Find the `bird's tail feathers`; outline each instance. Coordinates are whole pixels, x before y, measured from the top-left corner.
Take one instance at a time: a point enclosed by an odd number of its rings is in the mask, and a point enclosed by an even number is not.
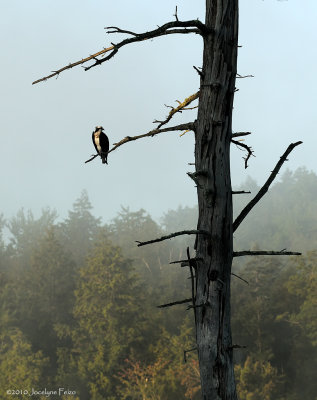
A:
[[[108,164],[107,161],[107,154],[101,154],[102,162],[104,164]]]

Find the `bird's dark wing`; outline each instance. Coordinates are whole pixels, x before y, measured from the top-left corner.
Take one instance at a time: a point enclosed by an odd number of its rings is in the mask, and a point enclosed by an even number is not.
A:
[[[104,164],[106,163],[107,165],[107,159],[109,148],[109,141],[107,135],[102,132],[101,133],[99,137],[99,141],[101,149],[101,153],[102,163]]]
[[[95,139],[94,134],[96,132],[93,132],[92,135],[92,141],[96,150],[96,151],[99,155],[99,152],[95,143]]]
[[[107,135],[102,132],[100,135],[99,140],[100,145],[103,153],[108,153],[109,149],[109,141]]]

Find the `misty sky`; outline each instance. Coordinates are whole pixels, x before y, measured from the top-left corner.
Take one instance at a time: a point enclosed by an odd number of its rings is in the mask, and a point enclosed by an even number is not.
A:
[[[33,81],[68,63],[76,61],[124,38],[120,35],[106,35],[104,27],[113,25],[137,32],[151,30],[172,19],[177,3],[179,19],[204,19],[204,0],[155,0],[94,0],[90,1],[66,0],[49,0],[7,1],[1,0],[1,134],[0,138],[1,188],[0,211],[7,217],[14,215],[20,207],[32,209],[37,216],[42,207],[54,207],[62,218],[82,191],[87,188],[96,215],[107,221],[115,216],[121,204],[135,210],[144,208],[155,218],[180,205],[196,205],[196,193],[193,183],[185,173],[194,169],[188,163],[194,162],[194,142],[192,132],[180,137],[178,132],[172,132],[126,144],[109,155],[109,166],[102,165],[99,158],[88,164],[83,164],[94,152],[90,134],[96,125],[102,125],[113,144],[124,137],[145,133],[154,128],[153,120],[165,118],[169,110],[163,104],[176,105],[175,100],[181,100],[198,90],[199,78],[192,65],[202,66],[202,41],[199,35],[172,35],[124,47],[110,62],[86,72],[80,67],[65,72],[58,78],[32,86]],[[242,0],[240,6],[240,27],[238,72],[243,75],[254,74],[254,78],[238,80],[235,101],[233,131],[253,131],[247,142],[255,151],[256,157],[250,160],[250,167],[245,171],[241,151],[232,146],[232,185],[239,185],[249,175],[262,184],[290,142],[301,140],[305,143],[296,148],[289,158],[287,167],[293,170],[300,166],[317,171],[316,144],[316,126],[317,4],[316,0]],[[195,120],[195,111],[187,111],[176,117],[173,124]]]

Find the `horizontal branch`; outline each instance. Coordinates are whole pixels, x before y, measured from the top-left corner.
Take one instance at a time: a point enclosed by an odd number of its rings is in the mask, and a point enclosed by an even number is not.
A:
[[[175,305],[184,304],[190,302],[192,302],[192,298],[188,298],[190,299],[185,299],[180,301],[176,301],[174,302],[161,305],[157,306],[157,308],[163,308],[170,307]]]
[[[232,191],[232,194],[251,194],[251,191]]]
[[[103,28],[107,30],[107,34],[117,33],[128,34],[133,36],[137,36],[138,34],[132,31],[126,30],[124,30],[118,27],[114,26],[109,26],[107,27]]]
[[[271,173],[268,179],[256,195],[244,208],[236,219],[233,224],[233,232],[238,228],[241,223],[251,210],[259,201],[265,194],[268,190],[271,184],[274,180],[280,169],[285,161],[287,161],[287,157],[294,148],[302,143],[302,141],[298,141],[298,142],[290,144],[284,154],[280,158],[274,169]]]
[[[186,27],[178,29],[170,29],[156,35],[152,37],[146,37],[142,39],[140,39],[141,36],[146,34],[149,33],[153,32],[153,31],[140,34],[130,31],[126,30],[123,30],[117,27],[105,27],[105,29],[114,29],[111,31],[107,31],[108,34],[117,33],[123,33],[132,35],[135,39],[139,38],[139,40],[132,40],[131,43],[156,37],[172,34],[186,34],[190,33],[201,34],[200,30],[196,28],[186,28]]]
[[[183,259],[185,260],[179,260],[170,262],[169,264],[175,264],[179,263],[182,264],[187,263],[186,267],[187,265],[188,267],[188,262],[189,260],[187,259]],[[195,265],[196,265],[197,261],[202,261],[203,259],[198,257],[196,258],[191,258],[190,261],[192,263]]]
[[[128,136],[123,139],[119,142],[118,143],[114,143],[114,147],[110,150],[109,150],[108,154],[113,151],[115,150],[122,145],[128,142],[134,141],[142,138],[149,137],[153,137],[158,134],[165,132],[181,130],[194,130],[195,125],[194,122],[189,122],[187,123],[186,123],[175,126],[159,129],[154,129],[145,134],[140,135],[136,136]]]
[[[185,230],[183,231],[175,232],[171,234],[159,238],[144,242],[136,241],[138,244],[137,246],[139,247],[145,245],[154,243],[170,239],[178,236],[185,235],[198,234],[209,235],[211,234],[207,231],[201,230]]]
[[[293,252],[287,251],[281,250],[283,251],[243,251],[233,252],[233,257],[249,256],[253,256],[268,255],[266,256],[275,255],[300,255],[303,253],[297,252]]]
[[[228,348],[231,349],[244,349],[248,347],[244,345],[233,344],[233,345]]]
[[[239,79],[254,77],[254,76],[250,74],[251,75],[245,75],[243,76],[237,73],[236,76],[236,78],[241,78]]]
[[[242,136],[246,136],[251,134],[251,132],[237,132],[232,134],[232,138],[240,137]]]
[[[191,20],[189,21],[175,21],[169,22],[154,30],[147,32],[138,34],[131,31],[122,30],[116,27],[109,27],[110,31],[107,33],[125,33],[133,36],[133,37],[125,39],[120,42],[97,52],[85,58],[65,66],[59,69],[54,71],[50,74],[33,82],[32,84],[36,84],[40,82],[45,81],[67,70],[79,65],[82,65],[92,60],[96,60],[93,64],[84,68],[86,71],[111,59],[118,51],[121,47],[135,42],[139,42],[161,36],[172,34],[183,34],[194,33],[204,35],[212,32],[200,20]],[[102,58],[96,58],[106,54],[109,53],[108,55]],[[183,28],[181,29],[170,29],[172,28]],[[196,28],[194,29],[187,29],[189,28]]]

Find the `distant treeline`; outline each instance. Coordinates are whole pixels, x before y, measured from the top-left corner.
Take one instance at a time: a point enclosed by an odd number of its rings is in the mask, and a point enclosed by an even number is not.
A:
[[[124,207],[111,222],[105,225],[94,216],[87,192],[83,191],[64,221],[58,223],[56,212],[46,208],[37,220],[31,212],[20,211],[10,220],[0,217],[0,233],[6,227],[11,233],[10,243],[0,240],[0,400],[10,398],[24,399],[35,390],[37,394],[32,398],[47,399],[46,391],[57,391],[56,398],[76,400],[151,400],[200,399],[199,378],[192,310],[186,304],[158,310],[157,305],[185,299],[192,295],[188,269],[169,262],[186,258],[186,247],[193,254],[194,237],[180,237],[148,246],[137,247],[135,242],[159,237],[170,232],[196,228],[197,208],[183,207],[167,211],[158,224],[143,210],[133,212]],[[235,234],[235,250],[262,249],[304,251],[301,257],[244,257],[234,262],[233,273],[243,278],[232,276],[232,323],[236,376],[240,400],[315,400],[317,391],[316,376],[317,318],[316,309],[317,223],[317,175],[302,168],[293,173],[287,171]],[[251,190],[252,194],[235,195],[235,216],[259,188],[255,182],[249,179],[238,189]]]

